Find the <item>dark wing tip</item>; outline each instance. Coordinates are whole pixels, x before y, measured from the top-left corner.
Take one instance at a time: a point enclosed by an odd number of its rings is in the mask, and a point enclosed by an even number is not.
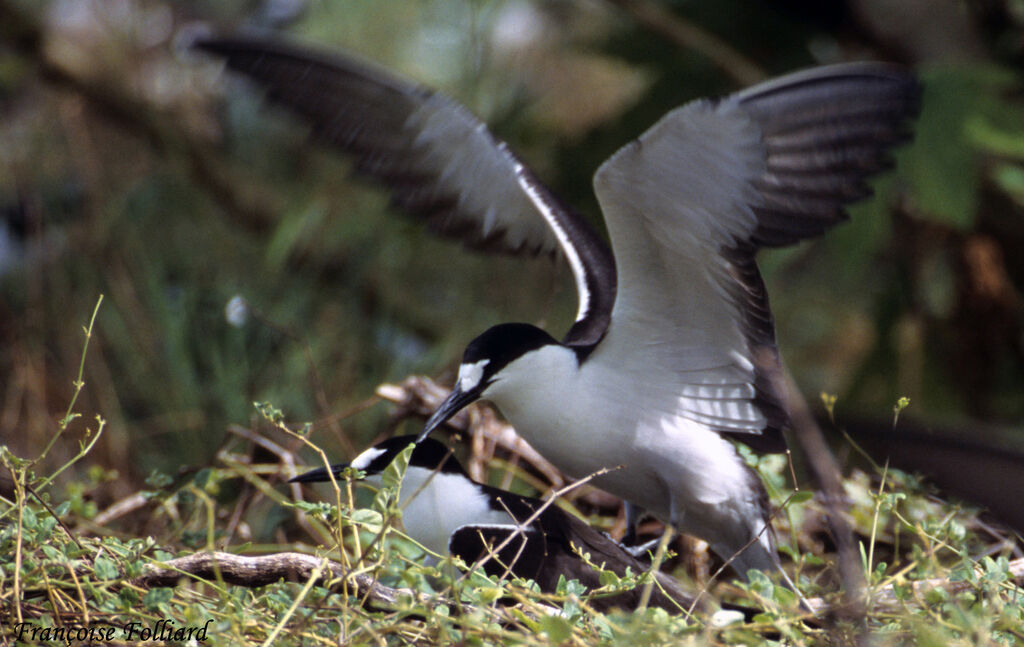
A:
[[[912,139],[911,121],[920,113],[922,86],[911,70],[891,63],[860,62],[815,68],[789,75],[739,93],[736,99],[760,126],[766,150],[766,172],[754,183],[762,197],[761,204],[752,205],[759,222],[750,240],[758,246],[782,246],[819,234],[848,218],[844,207],[873,195],[867,180],[893,167],[892,149]]]

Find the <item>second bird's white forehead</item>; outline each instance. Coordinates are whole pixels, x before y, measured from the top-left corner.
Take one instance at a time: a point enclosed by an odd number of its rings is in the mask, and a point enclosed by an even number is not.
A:
[[[350,466],[356,469],[365,471],[374,460],[386,452],[385,450],[376,448],[369,448],[360,454],[350,462]]]
[[[485,366],[490,362],[490,359],[482,359],[474,363],[468,364],[464,363],[460,367],[458,375],[458,387],[463,393],[471,390],[477,386],[482,378]]]

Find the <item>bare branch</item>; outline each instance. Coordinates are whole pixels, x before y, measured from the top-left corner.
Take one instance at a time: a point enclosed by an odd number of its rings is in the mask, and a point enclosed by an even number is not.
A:
[[[229,584],[250,587],[265,586],[282,580],[297,581],[308,580],[322,563],[323,559],[302,553],[286,552],[260,556],[245,556],[219,552],[203,552],[146,566],[144,574],[132,580],[132,584],[145,588],[174,586],[184,577],[214,581],[221,580]],[[373,606],[392,608],[404,597],[414,599],[429,606],[438,603],[437,598],[403,588],[393,588],[378,584],[370,574],[349,574],[341,564],[327,559],[326,573],[317,583],[339,593],[345,592],[367,598]],[[944,577],[910,583],[910,591],[905,596],[897,597],[893,584],[882,587],[873,593],[871,603],[875,612],[895,612],[906,606],[912,606],[930,589],[943,589],[953,595],[970,590],[976,585],[968,580],[952,581]],[[1024,586],[1024,557],[1009,563],[1010,584]],[[816,614],[826,613],[831,609],[823,598],[813,598],[807,601]]]
[[[322,559],[302,553],[286,552],[260,556],[247,556],[218,552],[204,552],[147,565],[143,574],[131,583],[144,588],[175,586],[181,578],[190,577],[203,580],[222,580],[226,583],[249,587],[259,587],[283,580],[292,581],[308,580],[322,563]],[[401,597],[408,597],[429,604],[430,597],[407,589],[392,588],[379,584],[369,573],[351,574],[338,562],[327,559],[327,571],[318,583],[335,592],[343,592],[367,597],[374,605],[390,607],[395,606]]]

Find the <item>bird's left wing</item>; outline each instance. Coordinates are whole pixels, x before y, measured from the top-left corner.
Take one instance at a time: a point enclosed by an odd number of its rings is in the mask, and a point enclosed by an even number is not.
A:
[[[853,63],[801,71],[717,100],[696,101],[673,110],[632,143],[621,149],[596,172],[594,184],[611,235],[618,269],[619,292],[606,338],[594,354],[605,354],[605,363],[630,385],[610,385],[610,393],[625,390],[656,416],[682,416],[734,437],[762,451],[781,451],[785,446],[780,430],[788,418],[771,375],[779,366],[772,315],[754,256],[759,247],[783,245],[814,236],[847,218],[844,206],[871,194],[864,180],[890,166],[887,150],[909,138],[909,121],[919,109],[919,86],[911,74],[898,66],[875,63]]]

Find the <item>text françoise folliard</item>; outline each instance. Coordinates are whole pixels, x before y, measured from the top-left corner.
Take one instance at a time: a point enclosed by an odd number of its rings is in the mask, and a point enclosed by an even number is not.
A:
[[[175,626],[174,620],[162,619],[150,627],[138,622],[130,622],[121,626],[107,625],[46,627],[25,622],[15,623],[14,630],[18,640],[61,641],[110,641],[118,639],[128,642],[137,641],[186,641],[194,638],[199,642],[206,641],[208,628],[213,619],[208,620],[201,626]]]

